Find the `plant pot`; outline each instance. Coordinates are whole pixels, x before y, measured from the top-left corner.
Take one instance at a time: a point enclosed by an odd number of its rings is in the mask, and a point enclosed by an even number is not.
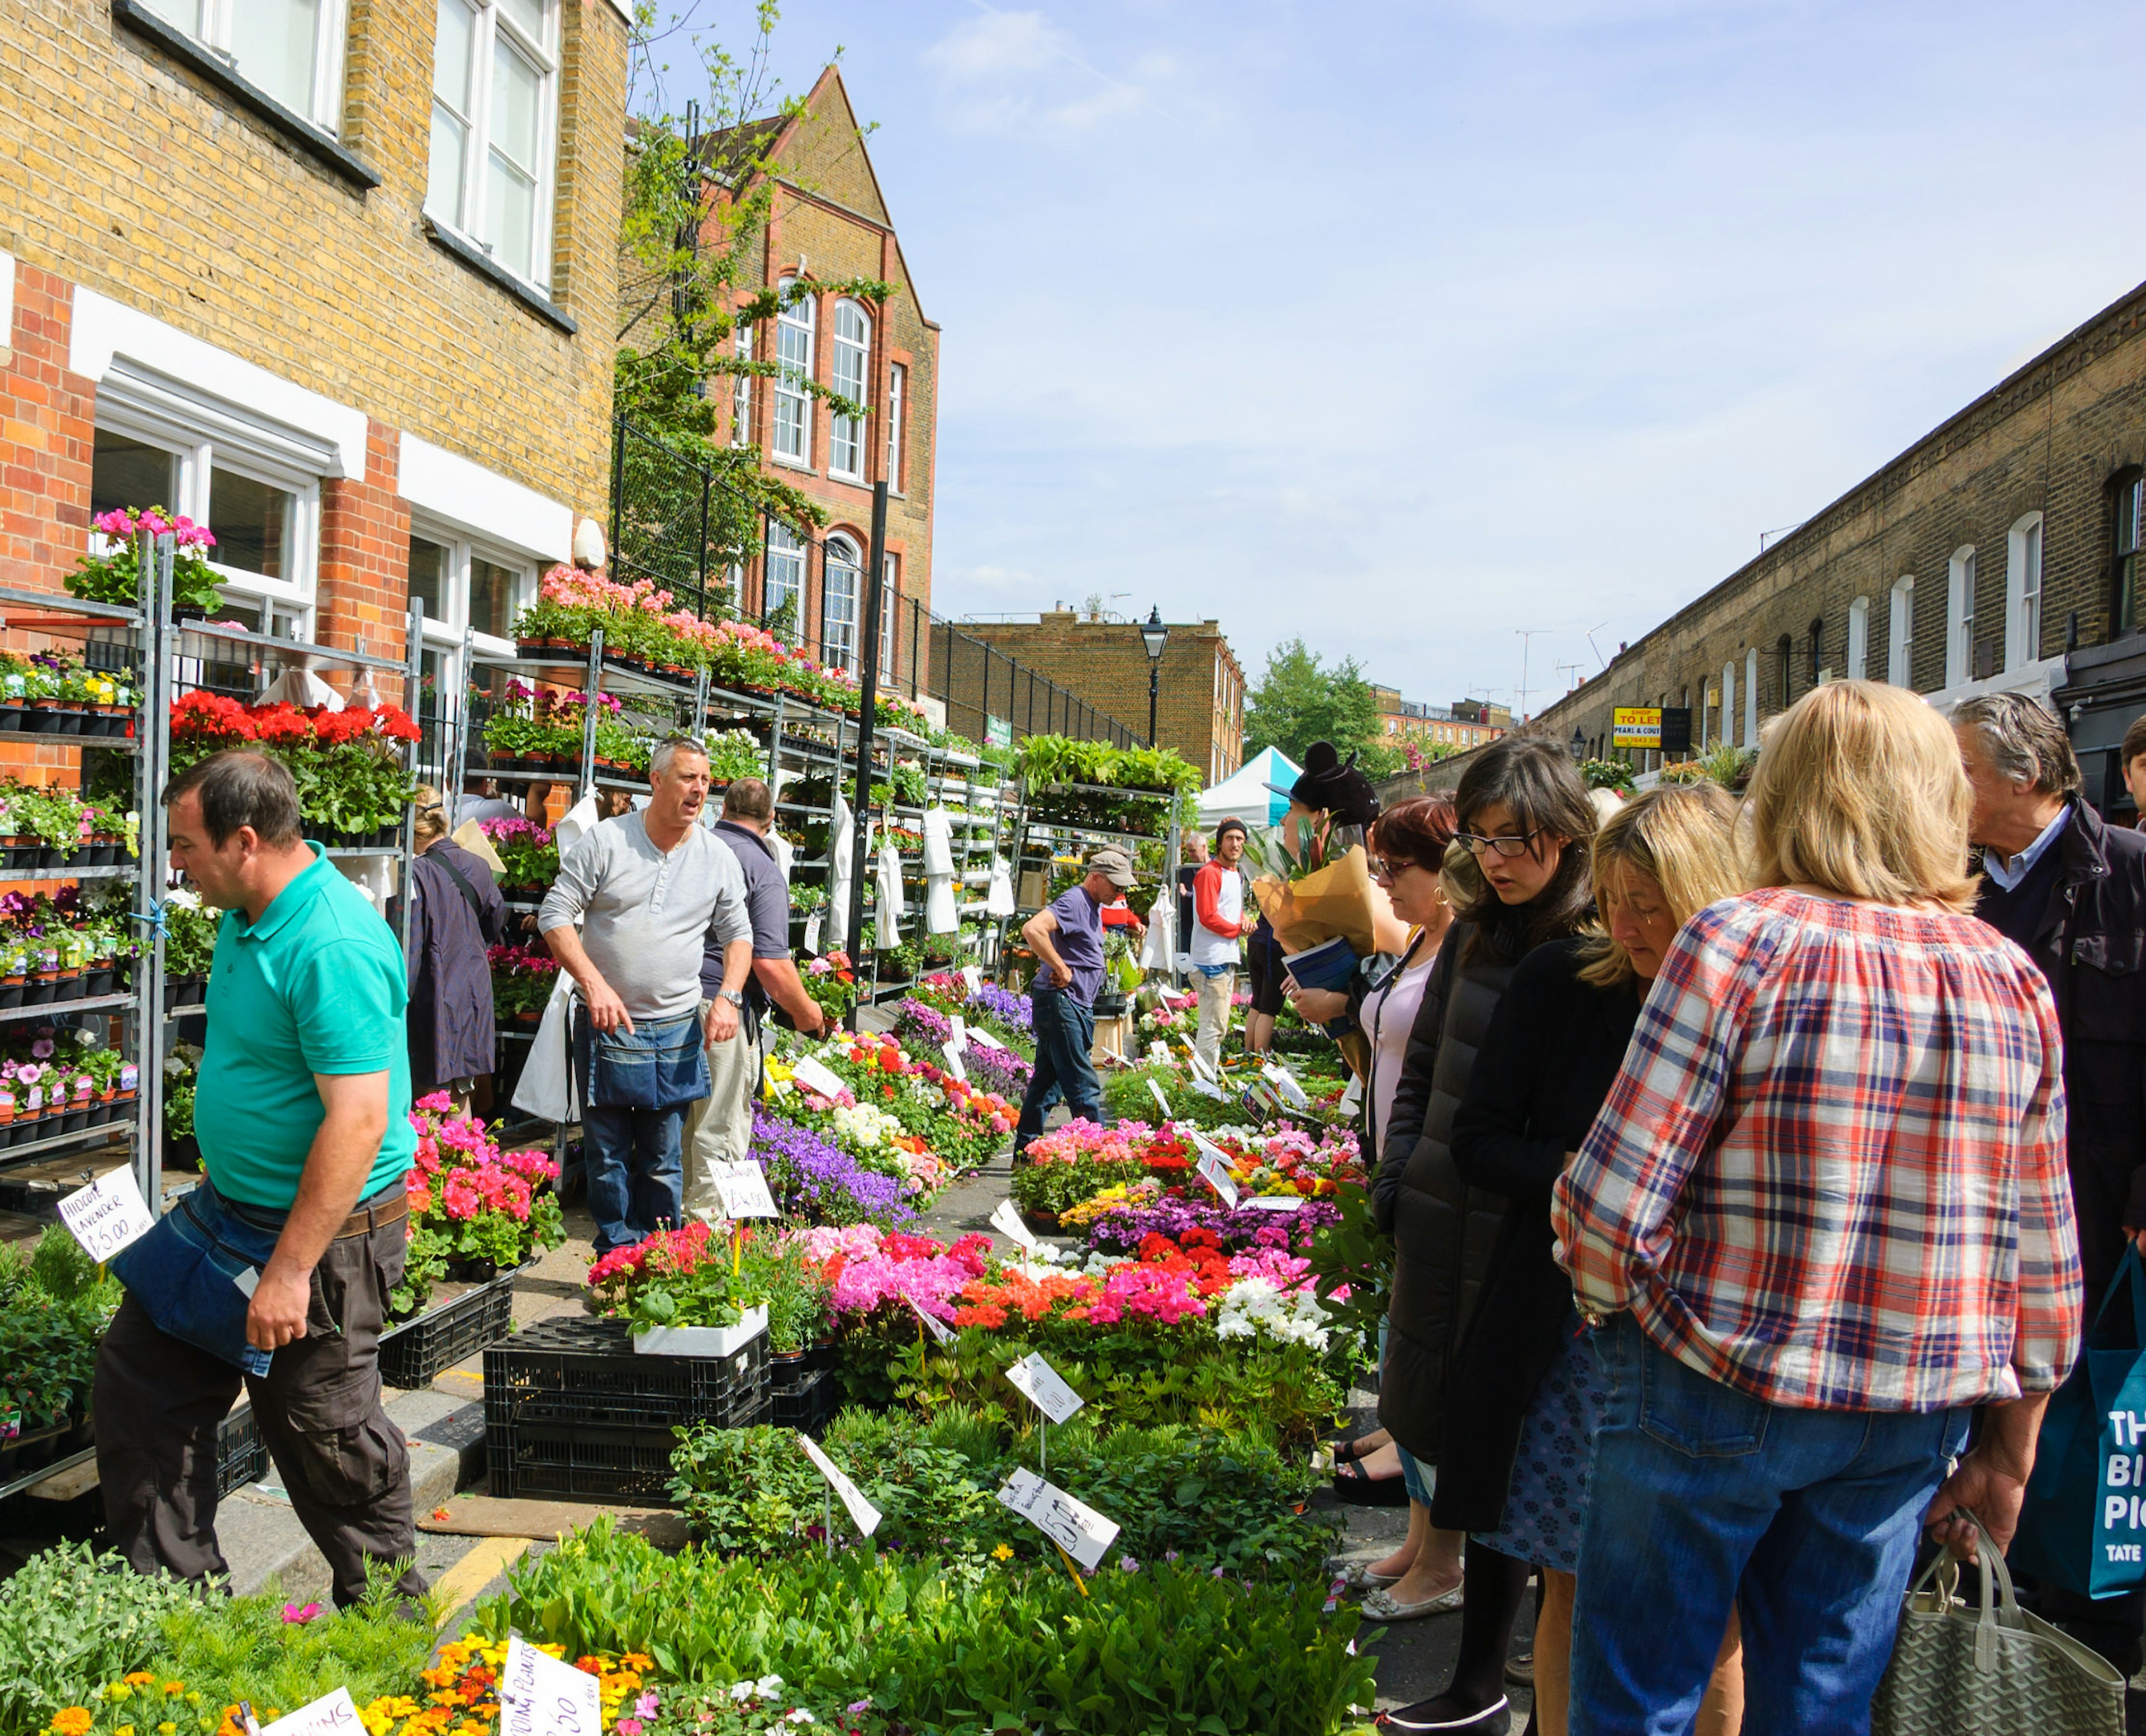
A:
[[[0,1008],[19,1007],[22,1003],[24,977],[19,974],[0,979]]]
[[[55,1001],[67,1001],[83,999],[85,993],[85,982],[82,973],[77,970],[61,972],[57,985],[54,998]]]
[[[87,1109],[67,1108],[60,1116],[61,1126],[59,1131],[69,1135],[85,1130],[88,1125],[88,1113]]]
[[[45,733],[56,732],[58,727],[58,711],[56,701],[36,701],[30,703],[25,719],[26,728],[31,732]]]
[[[56,998],[57,982],[57,973],[50,975],[40,973],[26,981],[22,1005],[34,1005],[47,1004]]]
[[[187,1135],[163,1142],[162,1167],[168,1170],[198,1170],[201,1165],[201,1155],[197,1140],[193,1135]]]
[[[636,1354],[699,1357],[726,1357],[742,1349],[766,1331],[768,1309],[764,1306],[744,1310],[739,1324],[727,1327],[652,1328],[635,1332],[631,1342]]]
[[[0,703],[0,731],[19,731],[24,727],[27,711],[27,703],[18,699]]]
[[[93,967],[87,974],[86,997],[93,998],[108,995],[115,992],[116,970],[107,964]]]

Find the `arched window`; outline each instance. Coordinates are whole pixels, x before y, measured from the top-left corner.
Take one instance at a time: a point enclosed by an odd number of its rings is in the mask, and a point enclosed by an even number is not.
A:
[[[830,536],[825,546],[821,624],[822,659],[830,666],[847,671],[857,668],[857,629],[861,561],[856,546],[844,536]]]
[[[768,524],[766,541],[763,615],[771,631],[797,643],[801,635],[801,620],[806,563],[806,545],[786,526],[771,519]]]
[[[1902,575],[1891,589],[1889,623],[1889,653],[1887,681],[1893,685],[1912,689],[1914,684],[1913,666],[1914,634],[1914,579],[1912,575]]]
[[[1944,686],[1949,688],[1965,682],[1972,677],[1975,608],[1976,556],[1974,546],[1964,546],[1954,552],[1948,565],[1947,632]]]
[[[835,302],[830,384],[836,392],[861,406],[868,403],[867,377],[871,337],[871,322],[860,303],[845,297]],[[830,473],[856,481],[863,481],[866,448],[865,422],[862,418],[835,414],[831,419]]]
[[[1849,609],[1846,661],[1847,679],[1864,680],[1867,674],[1870,600],[1866,595],[1853,600]]]
[[[813,378],[816,299],[807,292],[792,305],[781,309],[777,320],[778,376],[775,381],[774,456],[809,466],[811,461],[811,400],[806,387]],[[797,286],[795,279],[783,279],[779,288],[786,297]]]
[[[2009,672],[2039,659],[2042,579],[2042,514],[2038,511],[2024,515],[2011,526],[2007,537],[2007,601],[2004,666]]]

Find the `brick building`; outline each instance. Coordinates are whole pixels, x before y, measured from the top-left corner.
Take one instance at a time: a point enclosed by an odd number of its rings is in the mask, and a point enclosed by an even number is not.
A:
[[[52,590],[86,549],[93,511],[159,504],[209,523],[228,618],[290,637],[401,655],[410,592],[426,598],[429,666],[443,691],[456,691],[463,628],[497,649],[545,564],[570,558],[576,521],[605,516],[629,9],[624,0],[263,0],[240,12],[205,0],[48,0],[0,8],[0,307],[10,312],[0,359],[0,584]]]
[[[960,631],[1016,657],[1105,714],[1141,732],[1148,714],[1150,661],[1137,627],[1131,622],[1057,608],[1034,621],[964,621]],[[1211,786],[1242,765],[1245,675],[1216,621],[1170,625],[1160,662],[1157,696],[1157,745],[1174,750],[1202,772]]]
[[[2099,801],[2119,806],[2112,748],[2146,697],[2134,664],[2146,657],[2146,578],[2138,551],[2146,522],[2146,285],[2096,315],[1613,659],[1606,670],[1545,710],[1540,726],[1597,754],[1608,750],[1613,706],[1689,706],[1694,745],[1754,744],[1761,723],[1823,679],[1861,676],[1914,687],[1942,708],[1988,691],[2028,691],[2064,706]]]
[[[1369,684],[1378,713],[1380,739],[1388,745],[1443,746],[1461,751],[1494,741],[1510,730],[1511,720],[1509,710],[1481,701],[1465,700],[1444,707],[1403,699],[1398,690],[1375,683]]]
[[[829,526],[809,542],[776,520],[766,521],[764,552],[736,576],[744,612],[765,619],[790,605],[796,636],[831,664],[855,669],[864,626],[873,485],[883,476],[890,485],[881,671],[913,690],[927,678],[939,327],[924,316],[856,117],[837,70],[827,67],[796,115],[781,123],[769,145],[763,124],[711,138],[706,153],[711,163],[763,147],[776,182],[773,208],[746,287],[872,278],[894,289],[884,303],[817,292],[768,326],[740,328],[739,353],[785,367],[868,407],[862,421],[836,416],[823,401],[787,387],[785,377],[729,382],[732,440],[759,447],[766,470],[826,509]],[[717,193],[707,243],[719,246],[728,195]]]

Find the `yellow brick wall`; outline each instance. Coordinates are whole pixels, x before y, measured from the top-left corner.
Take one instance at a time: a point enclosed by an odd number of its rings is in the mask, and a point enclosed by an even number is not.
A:
[[[580,324],[578,336],[564,334],[428,240],[419,219],[427,178],[434,0],[349,0],[342,140],[382,176],[382,185],[362,193],[114,18],[105,0],[18,0],[0,6],[0,246],[58,278],[92,288],[308,387],[601,517],[606,496],[626,26],[608,0],[564,0],[553,297]]]

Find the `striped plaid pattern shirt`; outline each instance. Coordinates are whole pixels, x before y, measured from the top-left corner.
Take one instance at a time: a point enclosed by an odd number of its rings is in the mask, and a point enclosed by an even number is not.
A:
[[[2082,1281],[2066,1166],[2059,1029],[2045,980],[2024,952],[1975,918],[1824,900],[1776,887],[1714,905],[1684,925],[1649,995],[1610,1098],[1555,1194],[1553,1226],[1580,1307],[1603,1314],[1629,1309],[1653,1341],[1689,1367],[1765,1401],[1792,1407],[1922,1411],[2054,1389],[2079,1352]]]

